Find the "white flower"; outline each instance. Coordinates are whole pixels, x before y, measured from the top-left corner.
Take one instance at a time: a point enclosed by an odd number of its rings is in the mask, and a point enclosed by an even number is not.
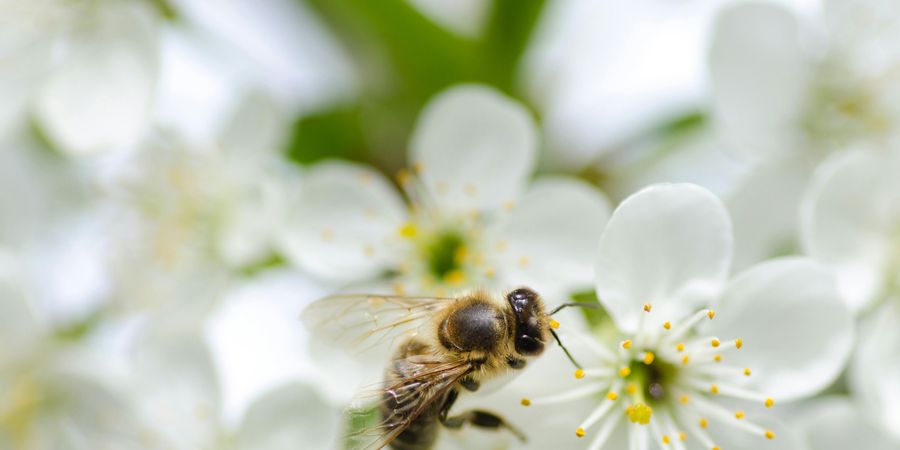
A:
[[[853,340],[853,322],[828,271],[807,259],[788,258],[760,264],[728,279],[732,244],[730,220],[724,207],[714,195],[693,184],[653,185],[629,197],[615,210],[600,240],[600,251],[596,268],[596,292],[617,330],[599,329],[581,344],[590,352],[575,352],[584,369],[575,371],[581,385],[564,393],[522,400],[532,406],[589,399],[594,403],[591,410],[565,413],[572,419],[569,432],[589,439],[591,449],[601,448],[616,430],[627,430],[631,449],[646,449],[651,441],[679,448],[699,446],[705,448],[748,448],[740,443],[750,435],[762,440],[775,438],[775,428],[768,427],[765,410],[780,403],[811,396],[830,384],[840,373],[847,360]]]
[[[894,356],[900,348],[900,335],[897,324],[900,319],[900,178],[900,151],[865,151],[861,150],[833,156],[820,167],[804,199],[801,231],[805,249],[812,256],[830,267],[836,272],[845,300],[853,311],[871,313],[863,319],[857,349],[850,371],[851,390],[864,406],[862,410],[868,418],[900,436],[900,390],[896,382],[900,374],[900,360]]]
[[[0,35],[0,90],[7,100],[0,112],[0,135],[23,126],[32,113],[43,131],[60,150],[73,155],[82,155],[127,145],[136,141],[148,123],[158,63],[158,17],[145,1],[90,1],[36,0],[32,1],[4,0],[0,2],[0,21],[3,31]]]
[[[757,2],[741,4],[723,11],[718,21],[710,55],[714,120],[722,140],[739,156],[754,165],[727,200],[735,221],[736,267],[742,268],[773,255],[792,252],[795,248],[799,199],[815,166],[827,153],[858,144],[882,145],[897,137],[900,114],[896,100],[900,94],[900,49],[896,48],[900,10],[896,2],[837,0],[824,3],[822,20],[802,24],[787,10],[777,5]]]
[[[810,448],[814,450],[845,450],[849,448],[862,448],[868,450],[889,450],[898,448],[900,442],[888,435],[868,421],[864,410],[846,398],[836,397],[828,397],[815,400],[805,407],[809,410],[803,415],[801,424]]]
[[[603,195],[583,182],[561,177],[544,177],[529,185],[538,143],[534,125],[526,109],[487,87],[460,86],[441,94],[425,107],[411,141],[410,158],[412,171],[401,173],[399,180],[411,202],[409,207],[386,179],[372,169],[341,162],[324,162],[310,170],[292,211],[297,215],[285,231],[284,250],[292,262],[321,278],[341,282],[373,280],[387,272],[399,273],[395,287],[400,292],[459,285],[522,284],[550,290],[586,287],[590,281],[591,244],[608,216],[608,205]]]

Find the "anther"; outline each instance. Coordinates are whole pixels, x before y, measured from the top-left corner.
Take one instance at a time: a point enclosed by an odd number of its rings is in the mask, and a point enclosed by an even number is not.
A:
[[[555,320],[551,320],[549,326],[553,329],[557,329],[560,327],[560,323],[559,322]]]
[[[671,323],[668,321],[666,321],[663,325],[664,329],[669,330],[671,329]]]
[[[721,344],[722,343],[718,340],[720,339],[713,338],[711,342],[711,346],[714,348],[718,348]]]
[[[688,404],[690,400],[689,396],[687,395],[681,395],[679,399],[680,403],[684,404]]]
[[[719,393],[719,389],[717,385],[713,384],[710,388],[710,393],[715,395]]]
[[[580,379],[584,377],[585,375],[585,373],[583,369],[577,369],[574,374],[574,375],[576,379]]]
[[[714,310],[708,310],[707,315],[710,320],[712,320],[715,316],[716,314]]]
[[[765,437],[770,440],[775,438],[775,433],[769,430],[768,430],[766,431],[765,432]]]
[[[683,365],[687,365],[690,361],[690,359],[688,355],[684,355],[681,361]]]
[[[748,377],[751,376],[751,369],[749,368],[745,368],[743,372],[744,375]]]
[[[655,356],[652,352],[646,352],[643,357],[643,362],[645,365],[649,365],[653,363]]]
[[[683,442],[684,441],[686,441],[687,437],[686,433],[684,432],[679,432],[679,440]]]
[[[720,355],[715,355],[713,358],[716,363],[720,363],[722,360],[722,356]]]
[[[619,376],[624,378],[629,376],[631,373],[631,369],[628,367],[624,367],[619,370]]]
[[[704,429],[708,427],[709,424],[707,419],[703,418],[700,418],[699,421],[699,426]]]
[[[772,398],[768,398],[765,400],[765,404],[766,408],[772,408],[774,405],[774,401]]]
[[[710,450],[721,450],[720,447],[716,446],[715,446]]]
[[[612,401],[613,401],[617,400],[618,396],[615,392],[610,392],[607,394],[607,398]]]
[[[662,437],[662,441],[664,445],[668,445],[670,443],[670,439],[668,435],[663,435]]]
[[[684,351],[685,347],[686,346],[682,343],[678,343],[676,346],[677,351],[680,352]]]
[[[530,400],[526,398],[522,398],[520,402],[521,405],[527,407],[531,405],[531,401]]]
[[[737,349],[741,349],[743,345],[743,343],[741,339],[736,339],[735,341],[735,345]]]
[[[745,417],[745,413],[742,411],[736,411],[735,414],[735,418],[739,420],[743,419]]]
[[[585,436],[585,432],[584,429],[579,427],[576,431],[575,433],[577,437],[581,438]]]
[[[643,403],[634,403],[628,411],[628,419],[633,423],[638,423],[642,425],[646,425],[650,422],[652,415],[652,408]]]
[[[629,394],[635,394],[637,391],[637,387],[634,383],[630,383],[626,385],[626,392]]]
[[[651,304],[647,303],[646,302],[643,306],[643,310],[648,313],[651,312],[652,306]]]
[[[621,344],[622,348],[626,349],[630,349],[632,342],[631,340],[624,340]]]

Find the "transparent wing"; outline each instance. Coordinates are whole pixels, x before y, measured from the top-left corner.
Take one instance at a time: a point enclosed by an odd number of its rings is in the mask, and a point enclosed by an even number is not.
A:
[[[414,331],[429,317],[452,302],[454,298],[420,297],[410,297],[356,294],[330,296],[314,302],[304,310],[301,319],[316,338],[349,350],[353,353],[362,353],[384,343],[392,344],[396,338]]]
[[[462,378],[473,370],[469,362],[444,363],[424,360],[427,357],[415,356],[407,359],[394,361],[395,369],[405,375],[397,380],[383,383],[358,395],[348,412],[349,423],[368,425],[351,431],[347,438],[347,450],[370,450],[381,449],[389,444],[417,418],[430,409],[440,407],[450,389]]]

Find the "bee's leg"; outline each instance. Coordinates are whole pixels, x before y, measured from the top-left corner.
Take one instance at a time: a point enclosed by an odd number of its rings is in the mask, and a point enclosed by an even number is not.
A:
[[[521,441],[526,443],[527,439],[524,433],[495,414],[480,410],[472,410],[464,412],[456,416],[448,417],[449,411],[455,402],[458,396],[458,391],[454,389],[449,394],[441,408],[439,416],[439,421],[446,427],[452,429],[458,429],[467,423],[476,427],[488,429],[507,429]]]

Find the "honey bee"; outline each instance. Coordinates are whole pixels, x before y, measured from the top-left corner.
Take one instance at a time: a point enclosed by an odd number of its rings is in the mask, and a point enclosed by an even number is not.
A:
[[[439,425],[451,429],[459,429],[466,425],[487,429],[505,429],[524,442],[525,435],[498,415],[484,410],[473,410],[450,416],[450,410],[462,391],[477,392],[485,382],[501,379],[526,367],[528,361],[542,354],[551,335],[574,364],[579,366],[562,344],[554,330],[559,325],[550,316],[566,306],[586,306],[580,303],[566,303],[551,312],[546,312],[542,298],[530,288],[518,288],[501,296],[475,291],[449,298],[364,295],[340,295],[324,298],[312,304],[304,311],[302,319],[315,336],[360,352],[367,352],[379,343],[391,345],[394,349],[382,383],[371,391],[374,398],[366,408],[377,408],[381,421],[377,425],[354,434],[348,439],[352,448],[379,449],[389,445],[396,450],[427,450],[433,447],[438,437]]]

